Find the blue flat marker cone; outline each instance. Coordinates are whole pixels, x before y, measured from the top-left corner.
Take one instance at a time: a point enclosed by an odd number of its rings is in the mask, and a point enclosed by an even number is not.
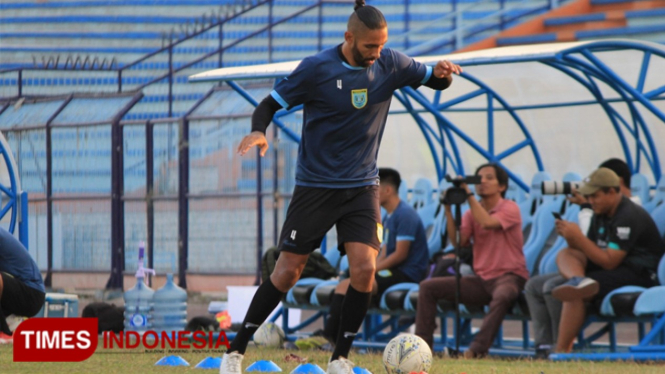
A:
[[[220,368],[222,359],[221,358],[213,357],[208,357],[199,362],[195,367],[195,368],[200,369],[218,369]]]
[[[166,356],[161,359],[155,363],[155,366],[190,366],[188,362],[181,357],[179,356],[172,355],[170,356]]]
[[[373,374],[370,371],[364,368],[358,367],[354,367],[353,370],[354,374]]]
[[[325,374],[325,371],[317,365],[309,363],[305,363],[307,364],[302,364],[295,368],[290,374]]]
[[[259,360],[250,365],[246,370],[248,372],[280,372],[283,370],[273,362],[268,360]]]

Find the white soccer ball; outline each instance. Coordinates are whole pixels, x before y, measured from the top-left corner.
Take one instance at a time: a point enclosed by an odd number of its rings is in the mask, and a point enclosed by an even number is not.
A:
[[[283,330],[279,326],[274,323],[270,322],[266,322],[260,326],[254,334],[254,338],[253,339],[256,345],[268,347],[281,347],[281,346],[285,339],[285,335]]]
[[[428,344],[421,338],[415,335],[409,334],[404,334],[396,337],[391,340],[386,347],[383,354],[383,360],[384,366],[388,374],[408,374],[412,372],[428,372],[431,367],[432,361],[432,353]]]

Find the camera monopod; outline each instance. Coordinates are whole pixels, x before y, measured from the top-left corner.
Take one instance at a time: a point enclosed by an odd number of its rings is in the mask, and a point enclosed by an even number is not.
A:
[[[464,178],[453,179],[449,175],[445,175],[445,179],[454,185],[445,191],[440,198],[441,203],[445,205],[454,205],[455,208],[454,213],[455,237],[454,250],[455,260],[454,264],[455,274],[455,321],[454,325],[455,331],[455,355],[459,355],[461,330],[460,303],[461,282],[460,265],[460,246],[461,236],[460,232],[461,222],[461,205],[465,203],[468,197],[466,190],[460,186],[464,183],[469,184],[478,184],[482,181],[480,176],[468,176]]]

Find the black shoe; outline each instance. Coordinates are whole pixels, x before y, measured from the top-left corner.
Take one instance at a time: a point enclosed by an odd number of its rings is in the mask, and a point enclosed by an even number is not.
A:
[[[551,352],[550,348],[536,348],[535,353],[534,359],[539,360],[548,360]]]

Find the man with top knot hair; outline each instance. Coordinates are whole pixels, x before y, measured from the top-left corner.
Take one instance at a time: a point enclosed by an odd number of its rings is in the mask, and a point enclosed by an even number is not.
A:
[[[242,359],[251,336],[278,304],[283,296],[298,280],[310,253],[319,247],[326,233],[336,224],[340,251],[349,257],[350,285],[344,298],[336,344],[326,373],[333,374],[352,374],[353,364],[347,358],[354,339],[368,310],[377,257],[383,237],[379,205],[377,156],[394,90],[409,86],[416,88],[422,85],[441,91],[451,85],[453,73],[459,74],[462,70],[457,64],[441,60],[433,67],[424,65],[401,53],[384,47],[388,37],[387,23],[382,13],[376,8],[357,0],[354,13],[350,16],[343,43],[304,59],[290,75],[278,83],[270,94],[257,107],[252,117],[252,132],[241,140],[237,153],[243,155],[257,145],[262,156],[269,150],[265,132],[275,113],[282,108],[287,109],[304,104],[304,121],[296,171],[296,185],[278,243],[280,255],[270,279],[261,285],[254,296],[241,328],[222,361],[220,374],[241,374]]]

